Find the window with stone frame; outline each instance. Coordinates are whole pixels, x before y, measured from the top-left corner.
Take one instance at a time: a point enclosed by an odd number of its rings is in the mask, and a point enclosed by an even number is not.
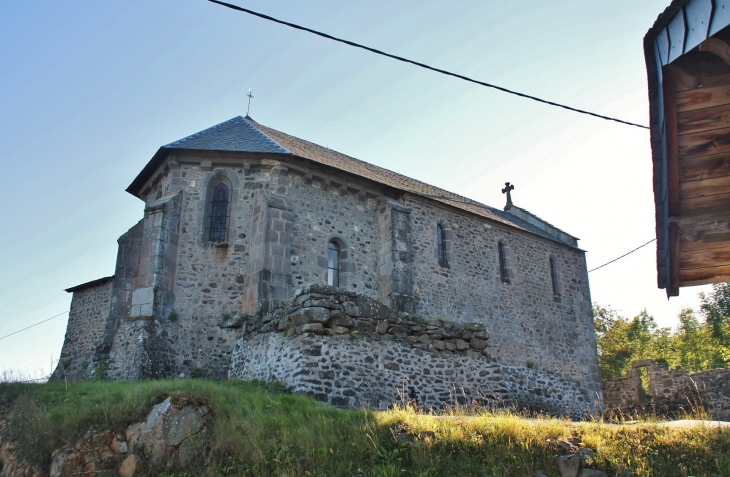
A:
[[[558,262],[554,257],[550,256],[549,259],[549,265],[551,282],[553,294],[554,296],[558,297],[562,295],[562,287],[560,279],[561,266]]]
[[[437,224],[437,249],[438,263],[443,267],[448,267],[448,256],[446,235],[444,227],[442,224]]]
[[[208,207],[208,211],[207,230],[206,237],[209,242],[227,242],[230,210],[230,189],[225,182],[219,181],[213,186],[210,196]]]
[[[340,245],[335,241],[333,240],[328,243],[328,259],[327,280],[327,284],[331,286],[338,287],[340,286]]]
[[[498,261],[500,278],[503,283],[510,283],[512,273],[510,265],[510,252],[504,242],[500,241],[498,243]]]

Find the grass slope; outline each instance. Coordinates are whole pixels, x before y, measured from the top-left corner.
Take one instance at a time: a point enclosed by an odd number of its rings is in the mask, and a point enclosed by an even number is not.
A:
[[[527,419],[508,414],[453,412],[446,414],[417,413],[410,409],[375,411],[346,411],[322,404],[301,396],[278,391],[269,384],[213,381],[192,379],[137,382],[91,382],[70,384],[67,391],[61,382],[40,385],[0,384],[0,406],[5,406],[7,423],[22,456],[30,461],[47,466],[54,448],[74,442],[89,428],[123,430],[126,425],[142,420],[156,398],[174,391],[194,393],[207,399],[212,412],[212,430],[206,443],[208,449],[195,468],[166,472],[168,476],[217,475],[269,476],[530,476],[535,469],[542,469],[552,476],[557,476],[551,457],[557,452],[550,440],[577,436],[597,452],[595,467],[620,475],[647,476],[730,476],[730,430],[702,428],[678,429],[650,423],[617,426],[598,422],[574,424],[566,420],[549,418]],[[391,429],[402,423],[416,439],[417,445],[410,446],[397,442]]]

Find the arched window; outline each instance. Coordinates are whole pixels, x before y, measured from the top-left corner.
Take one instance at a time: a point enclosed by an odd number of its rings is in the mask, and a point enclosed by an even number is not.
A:
[[[339,287],[340,281],[340,247],[334,240],[329,242],[328,247],[328,261],[327,284],[335,287]]]
[[[445,242],[445,235],[443,226],[440,224],[437,225],[437,239],[438,259],[438,264],[444,267],[448,265],[447,255],[446,251]]]
[[[551,277],[552,288],[554,296],[560,296],[560,290],[558,278],[558,272],[554,257],[550,257],[549,262]]]
[[[499,269],[501,281],[505,283],[509,283],[509,278],[507,270],[507,261],[505,248],[504,243],[500,241],[498,244],[498,249]]]
[[[215,186],[211,196],[208,235],[208,240],[214,242],[225,242],[227,238],[230,199],[229,201],[229,188],[222,182]]]

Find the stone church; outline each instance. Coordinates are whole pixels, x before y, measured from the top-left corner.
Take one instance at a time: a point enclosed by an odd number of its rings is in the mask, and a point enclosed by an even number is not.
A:
[[[145,203],[144,217],[119,238],[115,274],[68,289],[73,295],[67,332],[56,377],[87,378],[99,373],[110,379],[133,380],[158,377],[205,377],[236,379],[274,379],[296,391],[339,406],[386,406],[402,399],[415,399],[424,407],[475,401],[573,416],[588,414],[601,407],[601,390],[585,254],[577,245],[577,239],[513,204],[509,198],[505,210],[496,209],[270,128],[240,116],[160,148],[126,190]]]

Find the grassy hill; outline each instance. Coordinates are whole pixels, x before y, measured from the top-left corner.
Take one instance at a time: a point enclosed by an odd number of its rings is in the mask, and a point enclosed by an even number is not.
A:
[[[730,429],[672,428],[649,422],[621,425],[598,422],[572,423],[568,420],[549,418],[528,419],[516,415],[457,409],[439,413],[419,412],[409,407],[381,411],[343,410],[325,405],[265,383],[226,382],[192,379],[137,382],[90,382],[63,384],[0,384],[0,408],[7,432],[17,445],[20,457],[47,468],[53,449],[77,441],[88,429],[122,431],[129,424],[141,421],[160,397],[179,390],[204,400],[211,410],[210,430],[194,467],[155,475],[184,476],[200,475],[285,476],[529,476],[539,468],[554,476],[558,475],[551,458],[558,453],[554,440],[578,437],[597,453],[593,467],[621,476],[730,476]]]

